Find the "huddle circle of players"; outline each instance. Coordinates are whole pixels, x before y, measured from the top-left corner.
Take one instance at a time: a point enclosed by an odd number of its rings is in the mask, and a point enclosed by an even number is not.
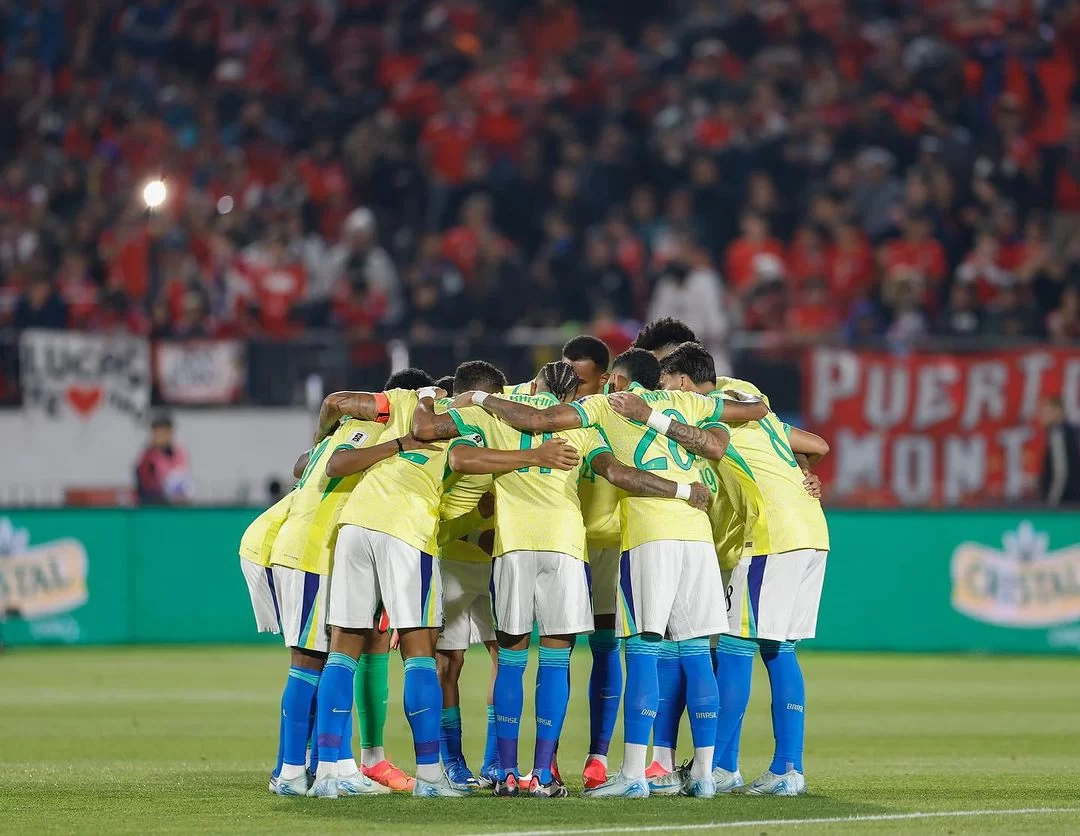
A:
[[[292,656],[282,697],[278,758],[268,788],[277,795],[328,798],[407,791],[422,797],[459,797],[487,788],[498,796],[567,797],[555,756],[570,696],[570,655],[576,636],[587,633],[593,663],[589,682],[590,744],[583,771],[584,797],[712,796],[735,791],[758,795],[798,795],[807,791],[802,762],[805,694],[795,643],[814,636],[829,544],[813,464],[829,451],[822,438],[779,422],[763,393],[747,381],[717,377],[712,358],[683,323],[667,318],[644,327],[631,349],[609,362],[608,347],[591,336],[576,337],[528,383],[509,388],[501,371],[483,361],[467,362],[439,383],[414,368],[393,375],[382,393],[337,392],[324,399],[313,446],[296,461],[294,489],[250,524],[239,549],[258,629],[282,634]],[[738,765],[741,724],[749,700],[753,659],[760,654],[769,675],[775,745],[773,761],[759,779],[745,784]],[[484,763],[475,773],[463,757],[459,680],[468,647],[483,642],[492,657]],[[415,747],[416,778],[394,766],[383,750],[388,655],[395,641],[404,662],[403,704]],[[536,743],[531,772],[519,770],[518,739],[523,710],[523,681],[534,624],[540,637],[536,690]],[[622,768],[609,772],[607,751],[622,701],[625,745]],[[687,711],[695,756],[682,767],[673,762],[678,725]],[[354,704],[361,748],[359,760],[352,751]]]

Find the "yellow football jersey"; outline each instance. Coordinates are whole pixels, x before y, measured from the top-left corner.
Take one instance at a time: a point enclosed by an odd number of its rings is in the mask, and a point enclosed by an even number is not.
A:
[[[440,558],[448,560],[486,564],[490,564],[493,556],[482,548],[479,542],[484,533],[492,531],[496,525],[494,516],[485,518],[480,513],[479,509],[475,507],[468,512],[453,519],[440,520],[437,537]]]
[[[508,385],[503,386],[503,396],[520,395],[531,395],[534,380],[530,380],[523,383]]]
[[[544,468],[524,468],[516,471],[495,475],[494,482],[497,521],[494,556],[521,550],[560,552],[585,561],[585,530],[578,493],[580,469],[569,471]],[[549,434],[522,433],[476,406],[450,412],[462,435],[455,443],[483,444],[494,449],[527,449],[553,437],[563,438],[581,454],[583,463],[587,465],[599,454],[611,450],[594,428],[579,429]],[[547,394],[535,397],[516,395],[510,398],[541,408],[556,404],[555,398]]]
[[[611,548],[618,548],[620,544],[620,524],[619,503],[624,493],[605,479],[596,475],[588,464],[582,468],[581,479],[578,486],[581,509],[586,531],[587,544],[590,551]]]
[[[819,500],[809,495],[803,483],[804,477],[788,441],[791,427],[780,422],[776,415],[770,412],[763,420],[733,425],[728,457],[742,473],[743,484],[753,483],[759,489],[762,500],[761,506],[765,524],[755,526],[754,549],[755,554],[775,554],[806,548],[829,550],[828,526]],[[718,380],[718,388],[764,397],[760,390],[749,382],[728,378]]]
[[[287,519],[294,495],[290,492],[260,514],[248,527],[242,536],[238,555],[248,561],[267,567],[271,565],[271,554],[274,543],[282,526]]]
[[[751,500],[751,495],[744,487],[736,473],[736,468],[726,456],[721,462],[708,462],[702,468],[702,480],[710,491],[710,503],[708,509],[717,555],[722,569],[731,570],[743,556],[752,556],[754,544],[753,534],[760,508]]]
[[[597,426],[618,459],[624,463],[680,483],[692,484],[703,478],[696,456],[653,429],[620,416],[611,407],[605,395],[594,395],[573,403],[584,426]],[[667,540],[713,542],[711,523],[707,515],[680,499],[626,496],[620,502],[621,547],[624,551],[652,541]],[[720,406],[713,399],[694,393],[675,391],[649,391],[634,383],[630,388],[654,408],[681,422],[706,428],[720,425],[719,418]]]
[[[335,431],[313,448],[303,474],[292,490],[293,499],[288,518],[281,527],[271,555],[272,564],[324,575],[329,574],[337,516],[348,496],[360,480],[362,474],[331,478],[326,475],[327,462],[335,451],[365,448],[377,443],[385,426],[378,423],[358,420],[345,416]]]

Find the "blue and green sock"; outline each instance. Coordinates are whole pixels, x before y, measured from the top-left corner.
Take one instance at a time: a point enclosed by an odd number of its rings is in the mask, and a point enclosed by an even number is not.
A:
[[[498,662],[494,690],[494,707],[500,780],[505,779],[508,774],[518,775],[518,740],[524,699],[523,690],[523,678],[528,658],[528,650],[512,650],[500,648],[498,652]]]
[[[805,685],[794,642],[762,641],[760,651],[769,676],[772,701],[772,717],[775,743],[774,754],[770,769],[773,774],[781,775],[792,770],[802,773],[803,769],[803,757],[805,714]]]
[[[551,765],[567,712],[570,692],[569,671],[571,648],[552,648],[540,646],[539,651],[539,664],[535,691],[536,737],[533,768],[533,774],[537,776],[542,784],[549,784],[552,779]]]
[[[442,692],[438,679],[434,657],[415,657],[404,660],[404,706],[413,737],[418,779],[434,783],[442,778],[439,764],[440,748],[440,724],[442,700]]]

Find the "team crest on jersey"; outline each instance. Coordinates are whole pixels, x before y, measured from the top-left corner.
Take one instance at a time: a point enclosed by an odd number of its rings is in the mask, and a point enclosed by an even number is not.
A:
[[[88,598],[87,583],[87,553],[82,543],[72,538],[65,538],[30,546],[29,530],[16,528],[7,517],[0,521],[0,612],[10,613],[29,620],[66,613],[85,604]]]
[[[482,435],[478,433],[472,433],[465,436],[464,437],[466,440],[477,446],[484,446],[484,440]]]
[[[1036,628],[1072,623],[1080,618],[1080,543],[1049,552],[1049,535],[1036,531],[1030,521],[1023,521],[1015,530],[1003,534],[1001,550],[974,543],[963,543],[953,552],[951,566],[953,608],[972,619],[1000,626]]]

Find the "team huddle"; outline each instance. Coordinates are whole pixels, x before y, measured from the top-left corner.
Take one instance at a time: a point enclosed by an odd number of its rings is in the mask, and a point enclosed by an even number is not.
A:
[[[576,337],[529,382],[509,387],[502,372],[486,361],[469,361],[439,382],[416,368],[393,374],[382,392],[337,392],[323,402],[314,445],[295,462],[293,490],[249,525],[239,549],[258,629],[282,634],[292,656],[282,697],[278,756],[269,787],[277,795],[329,798],[407,791],[421,797],[458,797],[486,788],[498,796],[566,797],[556,757],[570,696],[570,657],[577,635],[587,635],[593,663],[589,681],[590,743],[583,771],[584,797],[711,796],[736,791],[760,795],[799,795],[806,791],[802,760],[805,692],[795,644],[814,635],[830,540],[812,467],[829,449],[821,438],[778,421],[763,393],[748,381],[717,377],[712,357],[683,323],[666,318],[645,326],[630,349],[611,361],[605,344],[589,336]],[[492,659],[484,763],[474,773],[463,755],[459,681],[469,646],[485,644]],[[754,656],[762,656],[770,680],[775,751],[767,771],[746,785],[739,768],[741,725],[749,700]],[[415,779],[393,765],[384,752],[389,650],[396,641],[404,663],[403,704],[415,746]],[[524,675],[534,628],[539,637],[535,711],[536,739],[531,771],[519,767],[518,736],[523,719]],[[622,703],[624,750],[621,770],[609,773],[607,754]],[[676,735],[686,711],[695,755],[682,767],[675,763]],[[361,752],[353,752],[355,706]]]

